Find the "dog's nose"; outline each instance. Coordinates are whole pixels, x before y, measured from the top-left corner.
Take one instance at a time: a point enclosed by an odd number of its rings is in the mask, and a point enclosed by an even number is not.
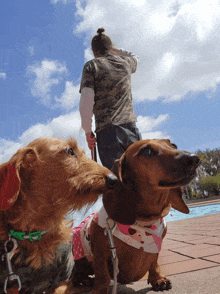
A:
[[[112,189],[119,181],[119,180],[113,173],[109,173],[106,177],[106,185],[108,189]]]
[[[179,157],[179,159],[184,165],[188,167],[189,170],[198,167],[198,166],[200,162],[200,160],[198,156],[194,154],[188,153],[190,154],[184,154]]]
[[[193,160],[193,165],[194,163],[197,167],[198,166],[200,162],[200,158],[196,155],[195,154],[191,154],[191,160]]]

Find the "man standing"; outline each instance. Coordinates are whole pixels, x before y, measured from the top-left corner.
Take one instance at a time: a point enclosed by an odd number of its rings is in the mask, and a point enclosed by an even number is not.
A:
[[[98,150],[100,159],[103,165],[111,169],[116,159],[119,159],[126,149],[133,143],[141,139],[141,136],[136,126],[136,118],[133,107],[131,88],[131,74],[136,72],[138,57],[130,52],[113,48],[111,40],[107,35],[103,34],[104,29],[102,28],[97,31],[98,35],[94,36],[91,43],[93,52],[95,58],[85,64],[83,70],[80,88],[81,97],[80,100],[80,111],[82,126],[86,134],[88,146],[92,151],[97,141]],[[96,139],[91,130],[93,113],[95,117],[96,133]]]

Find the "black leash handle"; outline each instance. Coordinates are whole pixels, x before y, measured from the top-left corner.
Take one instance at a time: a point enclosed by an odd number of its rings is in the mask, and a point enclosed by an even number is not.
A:
[[[92,160],[94,160],[96,163],[97,161],[97,155],[96,146],[91,150],[91,154]],[[92,137],[96,137],[95,136],[93,132],[91,133]]]
[[[95,146],[91,152],[92,160],[93,160],[97,162],[97,155],[96,148]]]

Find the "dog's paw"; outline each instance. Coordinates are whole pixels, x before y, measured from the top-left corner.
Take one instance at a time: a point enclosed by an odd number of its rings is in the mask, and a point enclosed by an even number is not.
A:
[[[155,282],[156,283],[151,283],[152,285],[153,290],[155,291],[159,291],[168,290],[172,288],[172,285],[169,279],[165,278],[161,279],[160,280]]]

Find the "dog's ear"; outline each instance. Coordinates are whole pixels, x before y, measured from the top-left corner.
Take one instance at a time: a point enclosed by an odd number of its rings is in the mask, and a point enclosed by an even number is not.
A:
[[[121,175],[121,161],[122,160],[119,159],[115,160],[114,164],[111,170],[118,178],[118,179],[122,180]]]
[[[170,189],[169,196],[169,201],[172,207],[177,210],[183,213],[187,214],[189,213],[189,209],[182,198],[182,188],[179,187],[177,188]]]
[[[20,191],[21,183],[20,172],[21,168],[26,168],[27,170],[36,159],[36,154],[33,150],[32,148],[23,148],[25,149],[20,149],[12,158],[9,162],[5,163],[0,166],[0,210],[5,210],[11,208],[11,207],[16,201]]]
[[[18,172],[16,166],[16,162],[12,163],[12,165],[9,161],[9,163],[1,165],[0,168],[0,209],[2,210],[9,209],[12,205],[14,198],[17,198],[20,188],[20,180]]]
[[[21,153],[19,155],[17,159],[17,166],[19,167],[19,171],[22,167],[23,168],[27,171],[31,171],[36,164],[39,159],[39,156],[37,152],[34,148],[28,147],[24,148],[23,148]]]
[[[126,157],[123,155],[120,160],[117,160],[114,165],[112,170],[117,176],[120,179],[120,183],[114,187],[114,190],[110,191],[103,195],[103,204],[108,215],[112,219],[117,222],[121,224],[128,225],[133,225],[136,219],[136,211],[137,195],[134,183],[134,180],[131,174],[131,169],[126,161]]]

